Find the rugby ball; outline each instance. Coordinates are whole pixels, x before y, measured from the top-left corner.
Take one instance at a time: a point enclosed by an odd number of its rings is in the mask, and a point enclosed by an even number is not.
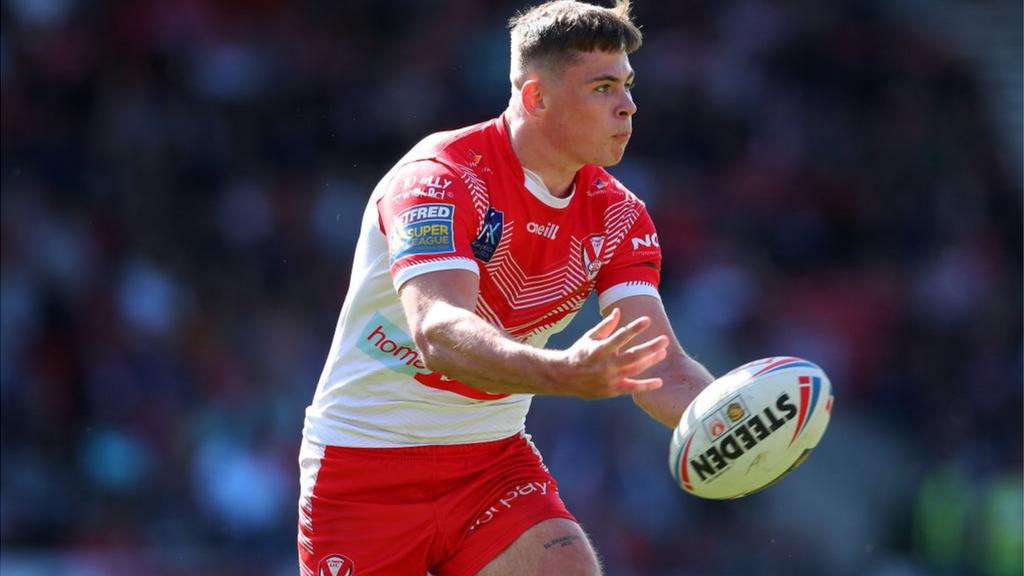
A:
[[[682,489],[696,496],[713,499],[738,498],[760,490],[777,481],[804,461],[822,437],[829,422],[833,400],[831,383],[822,369],[810,361],[793,357],[770,357],[747,363],[717,379],[700,392],[683,414],[673,434],[669,454],[669,465],[673,477]]]

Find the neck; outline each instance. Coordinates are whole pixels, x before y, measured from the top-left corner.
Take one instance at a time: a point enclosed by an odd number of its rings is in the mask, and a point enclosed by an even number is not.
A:
[[[539,176],[553,196],[563,198],[569,195],[576,174],[582,166],[566,158],[545,136],[543,132],[510,109],[505,115],[505,120],[513,150],[523,167],[533,172]]]

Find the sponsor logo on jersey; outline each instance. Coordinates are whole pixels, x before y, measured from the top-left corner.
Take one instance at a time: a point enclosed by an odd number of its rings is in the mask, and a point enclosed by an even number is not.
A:
[[[485,215],[480,232],[475,240],[471,244],[474,256],[479,259],[485,262],[489,262],[493,256],[502,236],[504,219],[502,212],[490,207]]]
[[[422,356],[410,335],[378,313],[374,314],[364,328],[361,337],[356,343],[356,347],[391,371],[411,377],[421,384],[433,388],[446,391],[477,400],[495,400],[508,397],[508,394],[491,394],[472,387],[428,369]]]
[[[399,259],[407,256],[429,254],[450,253],[455,251],[453,229],[455,205],[442,203],[415,205],[399,213],[392,221],[392,233],[390,237],[390,262],[393,263]]]
[[[527,225],[527,231],[531,233],[536,234],[549,239],[555,239],[559,228],[558,224],[551,223],[543,224],[538,224],[530,221]]]
[[[636,252],[641,246],[649,249],[654,248],[660,248],[658,238],[656,233],[651,233],[641,236],[631,238],[632,248]]]
[[[378,313],[375,313],[364,329],[364,335],[357,343],[357,347],[369,356],[377,360],[389,370],[412,377],[427,369],[412,338],[402,330]]]
[[[733,425],[725,431],[714,435],[708,426],[721,421],[717,413],[704,421],[705,427],[715,443],[702,453],[692,458],[688,458],[689,440],[684,454],[689,464],[699,476],[701,480],[711,482],[723,471],[730,467],[734,461],[798,415],[798,408],[791,400],[789,394],[783,393],[776,400],[774,406],[766,406],[760,414],[750,414],[739,396],[730,401],[740,403],[748,417]]]
[[[591,185],[587,192],[588,197],[595,196],[609,191],[608,186],[608,182],[604,179],[598,176],[591,184]]]
[[[601,259],[602,251],[605,240],[604,234],[594,234],[585,238],[582,244],[582,258],[586,274],[589,280],[593,280],[596,276],[602,264]]]
[[[395,202],[407,201],[410,197],[424,197],[439,200],[441,200],[454,195],[446,190],[453,184],[452,180],[436,176],[424,176],[420,177],[412,176],[403,177],[399,184],[401,191],[392,195],[392,200]]]
[[[317,576],[355,576],[355,566],[353,561],[347,557],[339,554],[333,554],[323,558],[318,565]]]

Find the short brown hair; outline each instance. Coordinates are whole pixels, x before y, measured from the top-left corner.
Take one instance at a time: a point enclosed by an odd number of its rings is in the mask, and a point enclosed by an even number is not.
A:
[[[598,50],[606,52],[623,51],[628,54],[635,52],[642,44],[642,33],[630,18],[631,0],[616,0],[615,6],[610,8],[572,0],[552,0],[515,15],[510,21],[512,60],[511,79],[517,87],[521,86],[528,69],[540,66],[556,69],[573,61],[578,52],[592,52]]]

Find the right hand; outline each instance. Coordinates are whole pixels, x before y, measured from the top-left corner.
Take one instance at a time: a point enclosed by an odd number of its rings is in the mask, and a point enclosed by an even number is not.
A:
[[[661,378],[636,379],[636,377],[665,358],[669,341],[667,335],[661,335],[642,343],[626,348],[627,344],[650,326],[650,318],[643,316],[616,330],[621,318],[621,311],[617,307],[600,322],[562,353],[563,369],[557,377],[558,385],[556,393],[568,394],[587,399],[601,399],[659,388],[662,384]]]

